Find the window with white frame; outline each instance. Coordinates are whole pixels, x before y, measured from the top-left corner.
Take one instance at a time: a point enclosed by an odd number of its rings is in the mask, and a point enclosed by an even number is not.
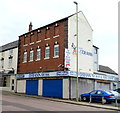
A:
[[[12,55],[13,53],[13,49],[10,49],[9,51],[9,55]]]
[[[12,58],[9,58],[8,68],[12,68]]]
[[[32,49],[30,52],[30,61],[34,61],[33,60],[34,51]]]
[[[50,56],[50,47],[48,46],[46,47],[45,48],[45,58],[49,58]]]
[[[0,68],[2,68],[2,60],[0,60]]]
[[[25,50],[24,55],[23,62],[27,62],[27,52]]]
[[[1,63],[3,69],[4,67],[4,60],[1,60]]]
[[[39,47],[37,50],[37,60],[40,60],[41,58],[41,49]]]
[[[59,57],[59,44],[55,44],[57,45],[54,45],[54,57]]]

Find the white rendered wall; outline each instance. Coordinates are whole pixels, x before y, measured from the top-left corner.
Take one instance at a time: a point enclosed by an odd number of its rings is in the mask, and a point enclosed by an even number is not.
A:
[[[79,34],[78,32],[79,44],[79,48],[81,48],[86,51],[92,53],[93,53],[93,49],[92,36],[92,29],[82,12],[79,12],[78,15],[78,26],[79,26],[78,30]],[[74,15],[68,18],[68,48],[71,52],[71,66],[70,70],[75,71],[76,71],[76,55],[74,55],[72,54],[73,50],[72,45],[73,42],[76,47],[76,35],[75,37],[76,31],[76,15]],[[93,73],[93,56],[91,56],[83,54],[79,54],[79,71],[89,73]],[[91,41],[88,41],[89,40]]]
[[[16,79],[15,75],[11,75],[10,78],[10,91],[14,92],[15,90],[16,92]],[[14,80],[14,84],[12,84],[12,80]],[[14,90],[12,90],[12,86],[14,86]]]
[[[25,93],[26,89],[26,80],[17,80],[17,92],[20,93]]]
[[[43,80],[41,79],[39,80],[37,81],[39,81],[38,84],[38,95],[42,95],[42,90],[43,86],[42,88],[43,82]]]
[[[69,97],[69,79],[63,79],[63,98],[64,98],[68,99]]]
[[[4,57],[4,65],[3,69],[6,70],[11,70],[13,68],[15,71],[15,75],[17,72],[17,66],[18,52],[18,48],[14,48],[13,50],[13,54],[10,56],[13,56],[12,61],[12,68],[9,68],[9,59],[10,53],[9,55],[9,50],[3,52],[4,54],[3,59]],[[1,68],[0,70],[2,70]]]

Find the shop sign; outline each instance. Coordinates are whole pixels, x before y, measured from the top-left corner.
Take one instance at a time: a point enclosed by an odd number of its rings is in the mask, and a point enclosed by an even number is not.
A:
[[[46,77],[59,77],[64,76],[62,77],[67,76],[73,76],[74,77],[75,76],[76,78],[76,72],[72,71],[60,71],[56,72],[43,72],[39,73],[25,74],[19,74],[17,75],[17,79],[32,78],[34,78],[43,77],[41,78]],[[79,72],[78,77],[87,78],[94,79],[103,80],[118,81],[119,79],[120,78],[112,76],[106,75],[102,75],[87,73]]]
[[[88,73],[79,72],[78,77],[88,78],[95,79],[108,80],[114,81],[118,81],[120,79],[117,77],[105,75],[101,75]],[[70,76],[76,76],[76,72],[72,71],[70,71]]]
[[[68,72],[66,71],[59,71],[57,72],[44,72],[38,73],[24,74],[18,74],[17,77],[18,79],[25,78],[32,78],[45,77],[51,77],[64,76],[68,76]]]
[[[65,49],[65,68],[70,68],[70,59],[71,61],[70,56],[70,50],[69,49]]]

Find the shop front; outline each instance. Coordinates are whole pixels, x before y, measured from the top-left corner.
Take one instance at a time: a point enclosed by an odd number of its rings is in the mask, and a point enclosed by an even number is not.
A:
[[[76,98],[76,73],[72,71],[60,71],[56,72],[44,72],[28,74],[18,74],[17,77],[17,92],[20,93],[25,93],[31,95],[40,95],[46,97],[63,98],[67,98],[73,99],[71,98]],[[80,72],[78,76],[78,89],[79,95],[85,93],[87,93],[93,90],[99,89],[104,90],[110,90],[111,88],[111,84],[119,79],[116,77],[111,77],[103,75],[99,75],[84,73]]]

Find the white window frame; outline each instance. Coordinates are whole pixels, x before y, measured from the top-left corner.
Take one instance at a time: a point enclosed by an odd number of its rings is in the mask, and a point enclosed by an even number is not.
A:
[[[0,69],[2,69],[3,65],[3,61],[1,59],[0,61]]]
[[[8,66],[8,68],[12,68],[12,64],[13,60],[12,58],[9,58],[8,63],[9,61]]]
[[[13,49],[10,49],[9,51],[9,55],[13,55]]]
[[[34,51],[32,50],[30,50],[30,61],[33,61],[34,53]]]
[[[39,48],[37,48],[37,60],[40,60],[41,58],[41,49]]]
[[[59,57],[59,44],[55,44],[57,45],[54,45],[54,58]],[[56,48],[57,48],[57,49],[56,50]]]
[[[27,62],[27,52],[25,51],[24,53],[23,62]]]
[[[50,57],[50,46],[46,46],[48,47],[45,47],[45,59],[49,59]]]

